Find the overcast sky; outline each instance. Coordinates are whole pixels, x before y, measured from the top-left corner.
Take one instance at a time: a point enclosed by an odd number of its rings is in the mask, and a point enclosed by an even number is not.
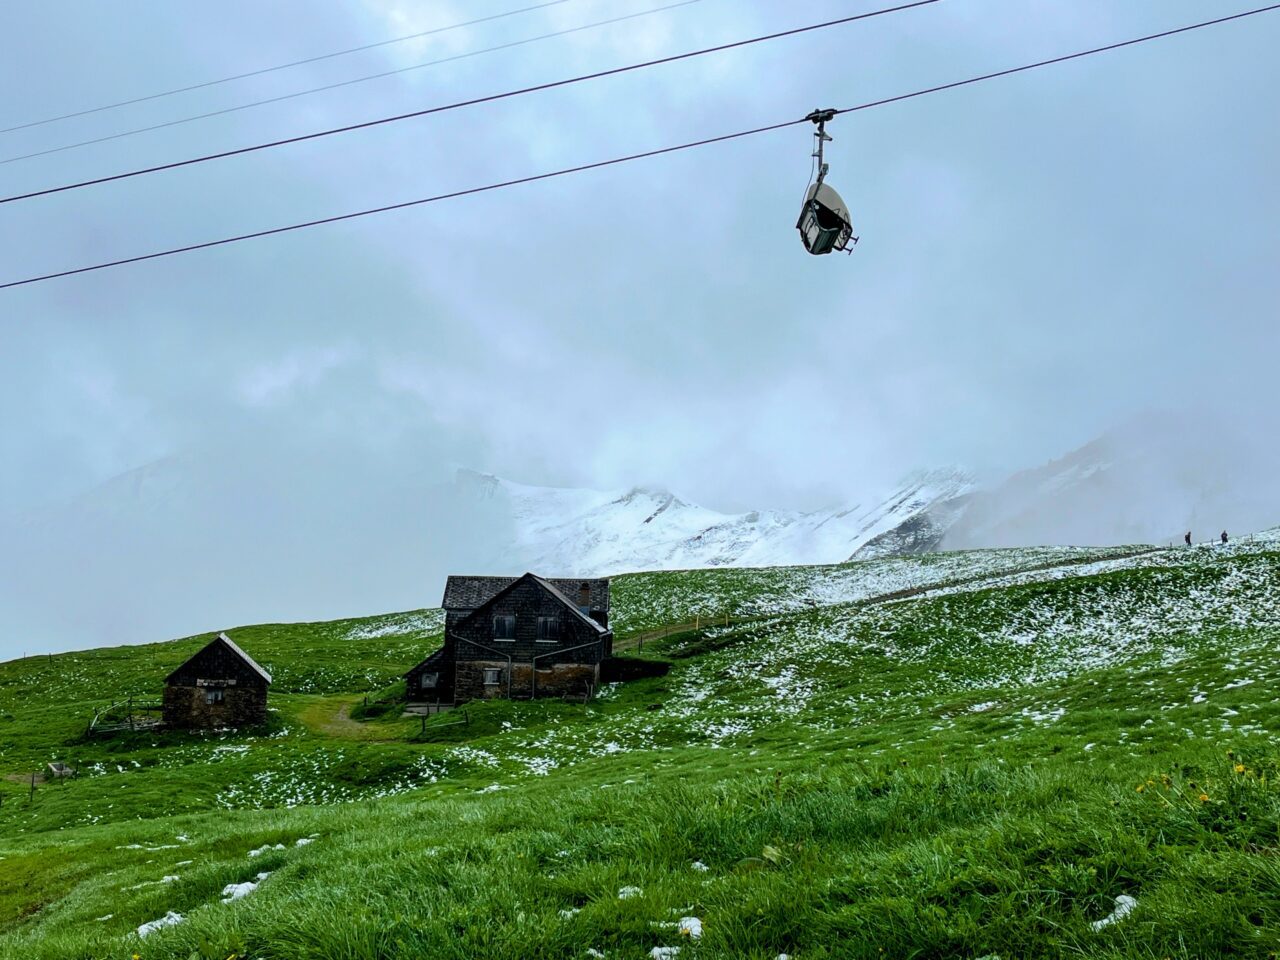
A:
[[[802,126],[717,146],[273,238],[0,292],[0,515],[29,515],[163,457],[198,456],[203,469],[250,477],[285,455],[330,479],[295,493],[298,516],[335,510],[335,496],[376,512],[380,478],[437,477],[457,462],[526,482],[604,486],[658,483],[715,509],[806,508],[862,496],[914,468],[955,462],[991,474],[1048,461],[1145,408],[1227,401],[1256,431],[1274,431],[1280,204],[1280,12],[835,120],[829,180],[847,199],[862,240],[852,257],[805,255],[793,226],[810,168],[811,131]],[[1244,2],[946,0],[925,8],[545,93],[0,207],[0,281],[483,184],[798,117],[814,107],[860,103],[1244,9]],[[512,9],[520,0],[151,3],[0,6],[0,127],[17,124]],[[537,83],[871,9],[872,2],[701,0],[648,17],[0,167],[4,195]],[[568,0],[545,10],[0,136],[0,159],[661,6],[665,0]]]

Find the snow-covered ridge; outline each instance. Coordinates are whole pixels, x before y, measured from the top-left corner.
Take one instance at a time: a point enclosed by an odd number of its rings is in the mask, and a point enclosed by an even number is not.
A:
[[[511,542],[497,546],[493,565],[516,574],[524,569],[551,570],[560,575],[607,575],[630,571],[728,566],[773,566],[840,562],[931,510],[941,516],[945,505],[969,492],[973,480],[961,470],[916,472],[880,501],[812,512],[758,511],[729,515],[687,502],[666,490],[647,488],[613,491],[531,486],[459,469],[456,482],[486,508],[498,512],[511,533]],[[897,543],[879,552],[914,552],[909,545]],[[925,550],[936,544],[936,537],[916,547]]]

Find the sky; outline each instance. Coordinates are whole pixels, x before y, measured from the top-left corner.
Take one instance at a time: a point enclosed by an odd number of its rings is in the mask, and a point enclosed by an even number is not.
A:
[[[38,532],[59,516],[62,556],[101,558],[92,571],[49,561],[22,592],[0,590],[0,651],[212,628],[211,613],[251,619],[437,602],[418,567],[382,590],[343,589],[378,539],[412,530],[442,564],[470,533],[451,503],[404,518],[458,463],[523,482],[608,488],[659,484],[716,510],[810,509],[869,496],[911,469],[956,463],[990,478],[1049,461],[1148,409],[1218,406],[1255,437],[1274,433],[1280,203],[1280,12],[835,119],[827,158],[862,239],[852,256],[808,257],[793,230],[813,146],[806,126],[486,194],[0,292],[0,515]],[[1071,4],[946,0],[926,7],[629,74],[0,207],[0,282],[565,167],[800,117],[815,107],[852,105],[1246,9],[1217,0],[1079,0]],[[0,128],[508,11],[520,0],[182,5],[139,0],[124,18],[106,5],[7,4],[0,11]],[[677,8],[303,97],[0,166],[5,195],[507,90],[874,9],[870,2],[697,0]],[[382,71],[465,54],[664,5],[664,1],[568,0],[543,9],[113,110],[0,134],[0,160]],[[86,503],[102,503],[159,464],[179,464],[205,492],[165,516],[165,548],[206,557],[188,579],[216,578],[219,594],[200,612],[102,617],[104,596],[137,612],[155,603],[156,546],[126,526],[67,526]],[[326,572],[276,602],[258,581],[269,560]],[[253,564],[233,542],[213,547],[221,532],[253,529]],[[323,532],[341,564],[317,556],[303,529]],[[40,619],[30,597],[62,610],[57,628]],[[18,570],[31,544],[0,552]]]

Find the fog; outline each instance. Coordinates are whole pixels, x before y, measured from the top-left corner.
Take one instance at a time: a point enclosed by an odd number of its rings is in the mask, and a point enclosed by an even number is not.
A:
[[[659,484],[717,510],[811,509],[873,497],[910,469],[959,462],[999,486],[1008,475],[1052,461],[1151,410],[1214,411],[1252,442],[1275,435],[1280,138],[1280,14],[1267,16],[836,119],[827,156],[862,238],[853,256],[806,257],[792,227],[811,162],[804,128],[298,233],[0,292],[0,654],[151,640],[267,619],[311,619],[437,604],[442,573],[480,561],[505,534],[451,494],[449,466],[459,463],[524,482],[609,488]],[[1027,15],[1024,3],[945,1],[928,8],[482,107],[0,207],[0,281],[505,179],[797,117],[818,105],[850,105],[1235,11],[1227,2],[1085,0]],[[1,127],[509,9],[496,0],[464,5],[375,0],[324,9],[295,0],[182,9],[150,0],[123,19],[107,8],[9,4],[0,10],[0,36],[27,38],[0,57]],[[869,9],[834,0],[750,5],[707,0],[622,24],[29,161],[0,164],[6,194],[526,85]],[[0,158],[559,30],[641,7],[574,0],[543,11],[82,118],[0,134]],[[1256,456],[1200,514],[1178,515],[1186,484],[1153,458],[1132,467],[1161,535],[1256,521],[1274,493]],[[1092,507],[973,519],[964,539],[1132,540],[1130,514]]]

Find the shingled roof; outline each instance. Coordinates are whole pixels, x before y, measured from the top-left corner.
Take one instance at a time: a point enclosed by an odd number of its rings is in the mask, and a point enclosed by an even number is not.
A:
[[[517,578],[510,578],[510,582],[487,600],[481,606],[497,598],[520,582],[526,580],[533,581],[564,606],[571,615],[601,635],[609,633],[607,629],[580,611],[577,605],[555,586],[556,581],[550,581],[529,572]],[[480,614],[480,610],[476,609],[470,611],[462,619],[462,623]],[[559,581],[571,583],[576,587],[587,581]]]
[[[238,646],[226,633],[222,632],[171,673],[165,682],[171,682],[187,664],[201,656],[209,648],[219,644],[225,646],[251,670],[261,677],[268,685],[272,683],[271,675]]]
[[[515,577],[485,576],[455,576],[448,576],[441,606],[446,610],[459,611],[475,610],[521,578]],[[590,592],[590,610],[608,613],[609,609],[609,578],[537,578],[556,590],[567,603],[575,607],[582,584],[588,585]]]

